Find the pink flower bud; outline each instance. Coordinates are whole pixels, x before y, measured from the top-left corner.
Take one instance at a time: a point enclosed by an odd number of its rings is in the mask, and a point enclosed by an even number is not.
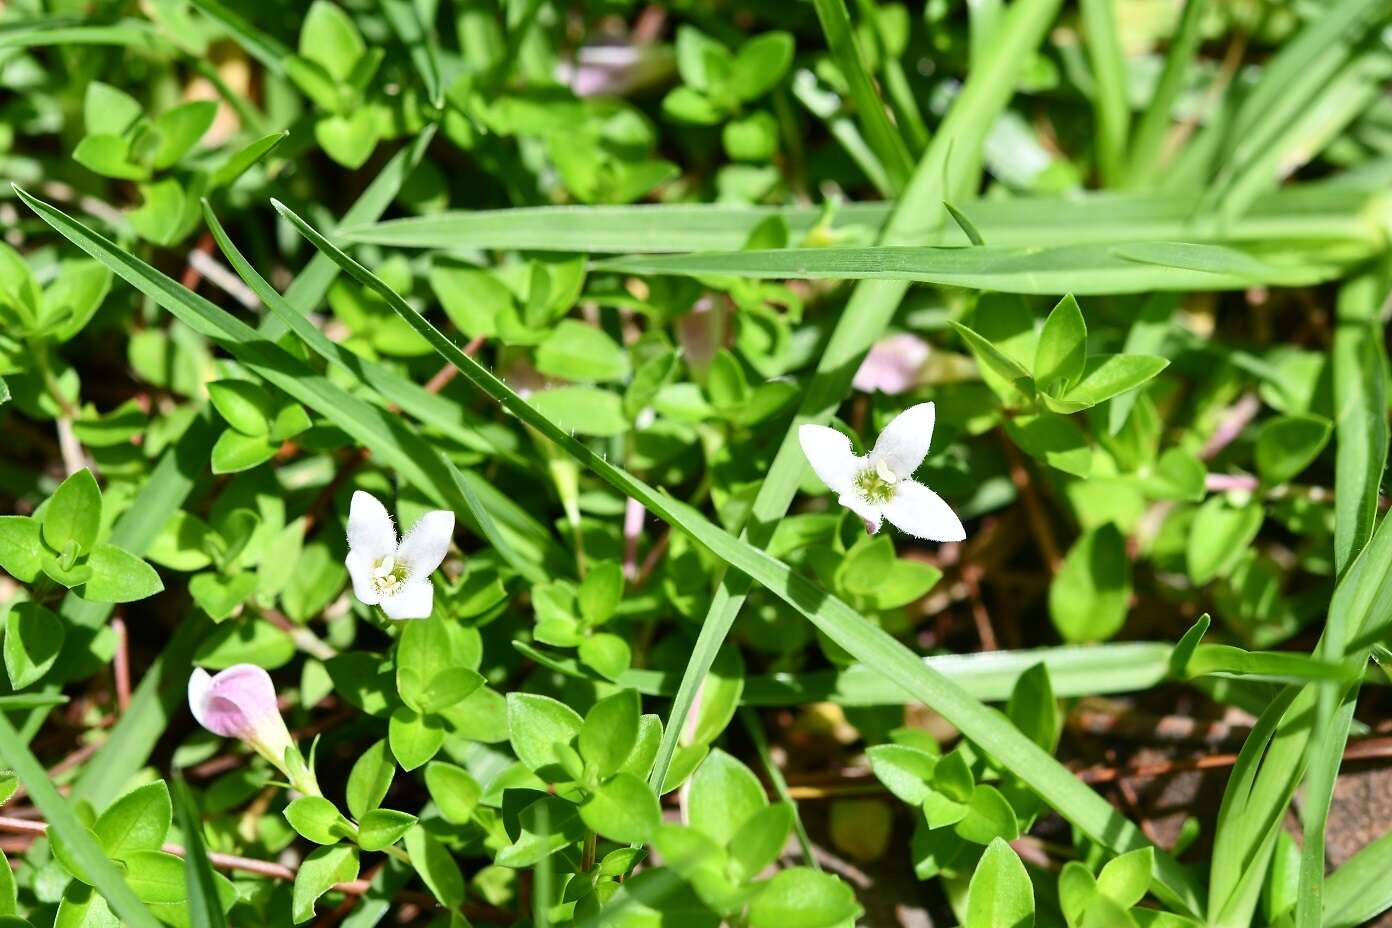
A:
[[[286,751],[294,745],[279,710],[274,686],[268,673],[260,667],[250,664],[237,664],[211,677],[204,669],[196,668],[191,675],[188,687],[189,706],[196,720],[206,729],[220,736],[236,738],[245,742],[282,771],[286,768]]]
[[[919,373],[928,357],[929,347],[924,341],[911,334],[898,334],[881,340],[874,345],[862,363],[853,380],[853,386],[864,393],[877,391],[896,396],[916,386]]]

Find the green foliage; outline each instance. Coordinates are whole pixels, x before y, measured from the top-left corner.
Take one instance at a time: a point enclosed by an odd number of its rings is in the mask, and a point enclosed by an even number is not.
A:
[[[842,927],[929,899],[931,921],[976,926],[1354,926],[1388,910],[1386,837],[1326,874],[1340,757],[1381,716],[1392,527],[1378,524],[1387,453],[1385,7],[1372,0],[1262,9],[1190,1],[1162,16],[1105,0],[906,4],[666,5],[315,0],[307,5],[154,0],[122,9],[14,2],[0,16],[0,161],[15,184],[0,245],[0,616],[8,694],[0,698],[0,797],[47,834],[0,863],[0,923],[42,926],[308,924],[318,916],[360,928],[415,912],[435,924]],[[1257,715],[1214,816],[1192,812],[1175,847],[1161,850],[1091,774],[1100,763],[1126,769],[1135,741],[1063,725],[1080,700],[1089,713],[1153,711],[1156,692],[1172,713]],[[243,692],[202,693],[203,671],[247,674],[247,663],[272,673],[275,709]],[[965,541],[940,544],[897,530],[944,505],[967,527]],[[882,873],[908,860],[925,893],[889,901]],[[892,518],[876,529],[857,494],[870,478]],[[819,869],[827,851],[855,863],[854,880]],[[363,493],[396,521],[366,528]],[[398,595],[428,618],[392,621]],[[1281,831],[1297,796],[1303,836]],[[918,430],[889,427],[914,406]],[[914,474],[879,467],[913,456]]]

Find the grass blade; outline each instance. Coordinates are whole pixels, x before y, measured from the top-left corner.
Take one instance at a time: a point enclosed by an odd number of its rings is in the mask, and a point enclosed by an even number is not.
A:
[[[1386,415],[1386,362],[1378,313],[1385,287],[1379,268],[1370,268],[1342,286],[1338,299],[1336,330],[1333,341],[1333,384],[1336,414],[1335,569],[1341,574],[1372,535],[1380,485],[1387,460],[1388,430]]]
[[[173,779],[173,798],[177,819],[184,838],[184,868],[188,891],[188,909],[190,928],[226,928],[227,920],[220,903],[216,876],[208,857],[203,838],[201,815],[188,787],[180,775]]]
[[[294,52],[278,40],[256,27],[239,13],[219,0],[190,0],[193,6],[222,25],[247,54],[254,58],[274,74],[283,75],[285,62]]]
[[[1176,32],[1170,40],[1164,66],[1150,101],[1133,136],[1128,164],[1127,180],[1128,186],[1145,186],[1153,180],[1155,171],[1161,164],[1161,159],[1174,105],[1183,89],[1202,39],[1200,26],[1210,0],[1186,0]]]
[[[1095,112],[1097,159],[1101,177],[1105,185],[1110,187],[1119,186],[1126,169],[1125,156],[1129,131],[1130,111],[1126,95],[1128,85],[1126,65],[1118,31],[1115,0],[1080,0],[1085,39],[1093,73],[1093,104]]]
[[[434,135],[434,126],[428,126],[409,144],[396,153],[340,220],[345,224],[358,224],[375,222],[396,197],[406,179],[420,161]],[[300,272],[284,295],[289,304],[303,314],[321,303],[338,273],[337,266],[317,253]],[[258,327],[259,335],[270,340],[277,339],[287,331],[287,325],[272,313],[264,318]]]
[[[1266,262],[1242,251],[1212,245],[1146,242],[1129,244],[1015,248],[992,246],[961,248],[894,247],[774,250],[629,257],[596,262],[597,269],[636,274],[716,275],[779,279],[875,279],[912,281],[1008,293],[1060,295],[1134,294],[1162,290],[1238,290],[1260,284],[1290,286],[1312,284],[1340,277],[1344,269],[1339,263],[1290,263],[1278,255],[1266,255]]]
[[[896,128],[890,121],[883,102],[878,95],[858,47],[844,0],[813,0],[829,48],[838,68],[847,81],[858,119],[868,142],[887,172],[892,194],[902,192],[913,170],[913,163],[907,146]]]
[[[842,648],[901,687],[912,698],[930,706],[1022,777],[1034,790],[1047,796],[1062,815],[1099,842],[1118,851],[1151,846],[1140,830],[997,712],[974,700],[944,676],[925,666],[909,649],[840,601],[758,548],[719,528],[690,506],[656,490],[610,462],[535,409],[439,331],[389,287],[278,202],[276,207],[313,245],[328,254],[348,274],[381,296],[399,317],[424,338],[477,389],[552,442],[615,489],[643,504],[649,511],[702,544],[721,560],[778,595]],[[1157,889],[1189,913],[1198,912],[1197,892],[1188,873],[1172,859],[1157,850]]]
[[[1387,874],[1392,871],[1392,832],[1387,832],[1363,848],[1331,874],[1325,884],[1322,925],[1326,928],[1352,928],[1373,922],[1381,913],[1392,907],[1392,880],[1387,880]]]
[[[1355,185],[1323,183],[1294,185],[1260,196],[1243,216],[1228,224],[1211,213],[1200,213],[1198,195],[1106,191],[1065,199],[1023,198],[972,202],[971,218],[985,240],[995,246],[1107,244],[1120,241],[1164,240],[1235,245],[1246,243],[1302,245],[1317,256],[1328,244],[1354,243],[1360,256],[1370,256],[1383,248],[1382,231],[1371,208],[1382,187],[1375,181]],[[706,204],[663,204],[626,206],[555,206],[443,213],[351,226],[347,215],[335,234],[338,240],[403,248],[556,250],[604,254],[740,250],[757,224],[776,214],[787,222],[793,242],[805,236],[822,217],[818,207],[749,207]],[[839,206],[830,225],[833,231],[878,229],[887,224],[893,203],[849,203]],[[903,229],[913,234],[912,245],[964,246],[972,243],[960,228],[938,222],[919,222],[906,214]]]
[[[379,6],[395,32],[405,46],[412,61],[421,77],[429,101],[437,107],[443,105],[443,90],[440,66],[433,33],[428,31],[414,0],[379,0]]]
[[[0,758],[14,770],[52,830],[65,844],[73,857],[124,924],[133,928],[159,928],[160,923],[134,894],[115,865],[108,859],[90,831],[77,817],[68,803],[56,790],[43,767],[30,751],[6,717],[0,712]]]
[[[1167,677],[1171,645],[1158,642],[1128,642],[1097,645],[938,655],[921,658],[924,664],[945,676],[973,698],[983,702],[1005,702],[1022,674],[1040,662],[1047,666],[1055,694],[1061,698],[1139,691],[1155,685]],[[846,706],[898,705],[904,699],[902,690],[862,663],[842,669],[746,677],[740,705],[753,707],[801,705],[816,702],[829,702]],[[678,673],[651,669],[631,669],[619,677],[618,684],[649,696],[670,697],[678,691]],[[572,657],[562,656],[515,640],[512,645],[531,660],[568,676],[598,681],[596,676]]]

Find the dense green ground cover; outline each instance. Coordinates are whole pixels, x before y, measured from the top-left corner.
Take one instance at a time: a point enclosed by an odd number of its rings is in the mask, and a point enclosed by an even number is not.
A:
[[[535,925],[784,928],[950,924],[979,928],[1356,927],[1392,906],[1392,814],[1373,803],[1339,811],[1353,780],[1384,792],[1392,601],[1392,524],[1379,522],[1388,441],[1385,318],[1392,167],[1392,7],[1384,0],[1010,0],[643,5],[620,0],[7,1],[0,15],[0,395],[0,595],[5,673],[0,698],[0,926]]]

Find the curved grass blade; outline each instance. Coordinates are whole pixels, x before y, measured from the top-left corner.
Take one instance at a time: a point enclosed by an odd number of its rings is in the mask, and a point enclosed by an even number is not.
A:
[[[481,392],[547,438],[618,491],[637,500],[662,520],[689,535],[727,564],[770,590],[807,618],[839,646],[902,688],[910,697],[933,708],[1051,801],[1058,811],[1095,840],[1119,852],[1151,845],[1140,830],[997,712],[971,698],[945,676],[925,666],[913,652],[858,613],[760,549],[714,525],[696,509],[657,490],[607,460],[537,410],[445,336],[382,281],[281,204],[273,200],[276,209],[315,247],[330,255],[346,273],[381,296],[394,311]],[[1171,858],[1157,850],[1157,888],[1189,913],[1198,912],[1197,892],[1188,873]]]
[[[160,923],[136,896],[114,864],[108,859],[92,833],[77,817],[68,803],[57,791],[49,779],[46,771],[30,751],[6,717],[0,712],[0,756],[15,772],[54,833],[64,842],[72,857],[125,925],[135,928],[159,928]]]

